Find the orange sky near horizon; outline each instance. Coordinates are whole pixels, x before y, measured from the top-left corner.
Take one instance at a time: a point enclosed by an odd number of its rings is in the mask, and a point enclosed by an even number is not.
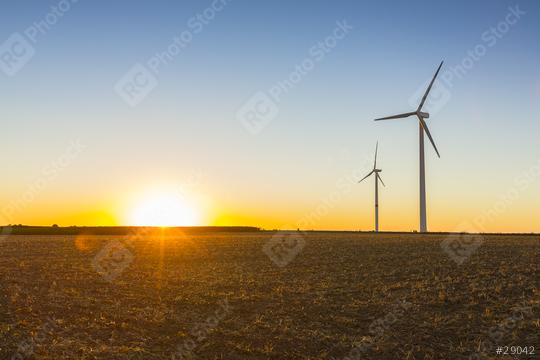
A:
[[[177,223],[163,223],[167,225],[257,226],[266,229],[343,230],[372,230],[374,226],[373,195],[372,183],[335,186],[330,186],[327,196],[320,197],[298,194],[288,199],[286,195],[279,196],[255,189],[252,196],[246,192],[235,197],[225,192],[213,197],[209,194],[211,190],[200,187],[193,189],[188,188],[180,195],[170,187],[157,185],[146,188],[128,189],[126,194],[111,194],[100,200],[90,195],[78,194],[61,201],[55,197],[54,192],[45,190],[28,202],[18,201],[2,208],[3,223],[7,224],[81,226],[157,225],[161,224],[135,222],[131,216],[137,207],[144,207],[146,190],[161,189],[172,201],[183,205],[188,203],[189,210],[196,214],[194,222],[188,223],[179,218]],[[534,205],[529,200],[530,194],[536,194],[536,188],[531,187],[517,192],[517,196],[505,199],[504,192],[492,196],[477,197],[478,202],[471,201],[465,207],[459,197],[441,196],[442,192],[428,192],[428,223],[430,231],[511,232],[540,232]],[[380,229],[391,231],[415,231],[418,226],[417,199],[413,186],[407,193],[400,193],[390,188],[382,188],[380,194]],[[167,215],[167,220],[177,215],[158,211],[161,216]],[[512,192],[511,187],[505,193]]]

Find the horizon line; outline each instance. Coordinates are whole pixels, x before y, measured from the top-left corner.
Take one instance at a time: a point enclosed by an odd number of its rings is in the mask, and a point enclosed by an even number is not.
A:
[[[72,225],[68,226],[48,225],[31,225],[18,224],[14,225],[0,225],[2,235],[54,235],[54,233],[59,235],[66,234],[85,234],[90,235],[89,231],[96,230],[99,234],[95,235],[119,235],[122,231],[133,229],[164,230],[193,230],[219,232],[219,231],[260,232],[301,232],[306,233],[323,232],[342,233],[391,234],[405,234],[458,235],[467,234],[490,235],[511,235],[540,236],[539,232],[465,232],[435,231],[423,233],[416,230],[395,230],[381,231],[377,232],[373,230],[349,230],[327,229],[267,229],[257,226],[235,225],[208,225],[186,226],[145,226],[117,225],[106,226],[98,225]],[[38,230],[47,230],[45,233]],[[116,230],[109,233],[107,230]],[[9,229],[6,232],[5,228]]]

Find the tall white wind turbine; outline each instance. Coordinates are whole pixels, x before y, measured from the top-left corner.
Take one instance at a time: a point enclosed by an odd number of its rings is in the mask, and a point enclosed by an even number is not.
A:
[[[427,232],[426,200],[425,177],[424,137],[424,132],[426,133],[438,156],[440,159],[440,155],[428,128],[425,119],[429,118],[429,113],[423,112],[421,111],[423,106],[439,72],[444,62],[441,62],[423,97],[416,111],[382,118],[375,119],[375,121],[395,119],[398,119],[416,115],[419,121],[419,151],[420,155],[419,159],[420,163],[419,170],[420,168],[420,232]]]
[[[384,187],[385,185],[381,178],[379,174],[379,173],[383,171],[381,169],[377,169],[377,157],[378,147],[378,143],[377,141],[376,147],[374,165],[373,170],[367,175],[359,181],[359,183],[361,182],[373,174],[375,174],[375,231],[378,232],[379,230],[379,216],[378,189],[378,183],[380,181]]]

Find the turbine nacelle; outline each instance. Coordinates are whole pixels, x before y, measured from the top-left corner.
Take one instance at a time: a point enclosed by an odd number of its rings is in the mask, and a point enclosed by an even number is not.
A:
[[[417,114],[417,116],[421,117],[425,119],[428,119],[430,116],[430,114],[425,112],[418,111]]]

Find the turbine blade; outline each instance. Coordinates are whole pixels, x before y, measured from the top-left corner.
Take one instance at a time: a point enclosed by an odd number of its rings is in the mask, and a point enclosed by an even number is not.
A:
[[[418,111],[420,111],[422,108],[433,85],[436,78],[444,62],[445,61],[442,61],[439,66],[425,93],[417,110]]]
[[[374,173],[374,170],[371,171],[371,172],[359,181],[357,182],[359,183],[366,179],[367,178]]]
[[[374,163],[374,168],[373,168],[375,171],[376,167],[377,160],[378,144],[378,140],[376,146],[375,158]]]
[[[379,179],[380,181],[385,188],[385,185],[382,179],[378,173],[377,174],[378,181]]]
[[[437,154],[440,159],[440,155],[438,150],[433,139],[427,126],[427,125],[422,117],[418,116],[420,122],[422,127],[426,133]]]
[[[416,112],[408,112],[410,113],[405,113],[391,116],[375,119],[375,121],[385,120],[396,119],[405,118],[416,114]]]

